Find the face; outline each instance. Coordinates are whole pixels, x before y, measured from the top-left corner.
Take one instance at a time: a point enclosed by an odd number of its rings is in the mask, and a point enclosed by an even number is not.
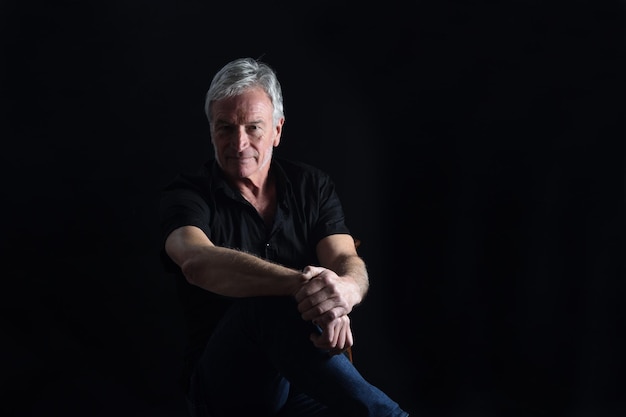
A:
[[[268,174],[273,150],[279,144],[284,118],[274,127],[273,120],[273,106],[271,100],[261,88],[254,88],[246,91],[241,95],[216,101],[211,104],[212,125],[211,134],[216,160],[228,177],[236,181],[248,179],[256,183],[265,180]]]

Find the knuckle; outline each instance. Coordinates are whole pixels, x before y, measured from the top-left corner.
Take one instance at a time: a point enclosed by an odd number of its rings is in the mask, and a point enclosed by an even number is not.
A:
[[[316,305],[312,310],[314,313],[314,314],[318,315],[318,316],[323,314],[324,310],[323,309],[320,305]]]

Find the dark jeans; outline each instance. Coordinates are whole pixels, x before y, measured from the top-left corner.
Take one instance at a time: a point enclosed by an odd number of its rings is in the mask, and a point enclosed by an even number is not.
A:
[[[282,417],[404,417],[409,415],[384,393],[366,381],[344,355],[330,356],[325,352],[315,348],[309,339],[310,333],[320,331],[315,326],[302,320],[293,299],[289,297],[257,297],[237,300],[215,330],[195,368],[188,394],[189,408],[193,417],[277,416]]]

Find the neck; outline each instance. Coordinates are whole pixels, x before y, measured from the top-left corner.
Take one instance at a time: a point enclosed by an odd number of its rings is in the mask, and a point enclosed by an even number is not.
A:
[[[268,170],[267,172],[257,172],[255,175],[243,178],[231,178],[230,181],[233,186],[240,191],[240,192],[244,197],[251,196],[255,198],[262,198],[270,189],[273,185],[273,180]]]
[[[241,181],[237,182],[237,187],[242,195],[258,212],[268,226],[272,224],[274,218],[277,205],[276,188],[274,179],[272,175],[266,176],[264,181],[255,183],[249,179],[245,179]]]

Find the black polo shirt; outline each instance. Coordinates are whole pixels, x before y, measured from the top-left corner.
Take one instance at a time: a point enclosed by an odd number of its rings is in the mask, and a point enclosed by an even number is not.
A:
[[[180,174],[163,189],[160,208],[160,224],[163,241],[174,229],[191,224],[201,229],[215,245],[242,250],[283,265],[297,269],[318,264],[315,248],[320,240],[329,235],[349,232],[344,220],[344,213],[333,182],[326,173],[309,165],[274,157],[270,169],[276,179],[278,204],[274,222],[269,228],[253,206],[226,182],[221,170],[215,160],[208,161],[196,175]],[[193,362],[201,352],[213,328],[230,302],[229,298],[220,296],[187,283],[179,269],[162,249],[162,259],[166,270],[175,273],[188,331],[188,360]]]

